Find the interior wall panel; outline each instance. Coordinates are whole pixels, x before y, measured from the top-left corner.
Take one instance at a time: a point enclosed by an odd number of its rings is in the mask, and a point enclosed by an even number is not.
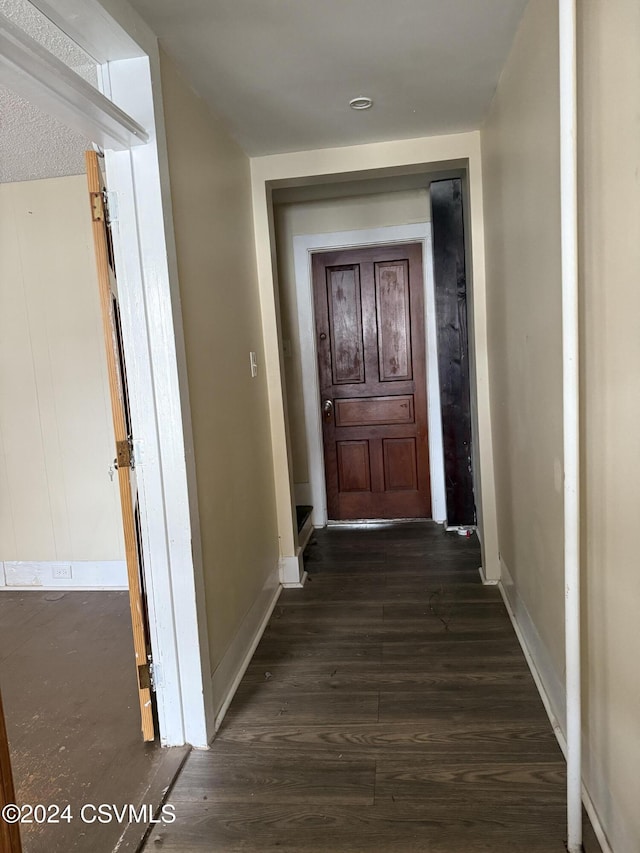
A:
[[[84,175],[0,185],[0,427],[0,548],[0,559],[7,561],[121,561],[124,553],[117,483],[108,475],[114,449],[85,179]]]

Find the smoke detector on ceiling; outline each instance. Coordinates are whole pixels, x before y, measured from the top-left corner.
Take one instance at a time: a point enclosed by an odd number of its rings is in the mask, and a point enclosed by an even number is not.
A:
[[[373,100],[369,97],[363,96],[359,96],[354,98],[349,102],[349,106],[355,110],[366,110],[371,108],[373,104]]]

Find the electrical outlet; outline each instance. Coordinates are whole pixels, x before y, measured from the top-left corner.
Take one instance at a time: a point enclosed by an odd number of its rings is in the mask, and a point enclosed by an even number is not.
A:
[[[53,567],[52,574],[53,579],[72,579],[72,569],[71,565],[59,565]]]

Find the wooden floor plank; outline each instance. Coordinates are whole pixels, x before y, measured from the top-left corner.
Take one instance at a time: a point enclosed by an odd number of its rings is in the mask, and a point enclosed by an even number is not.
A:
[[[445,533],[435,524],[405,524],[364,529],[335,528],[318,532],[304,559],[310,576],[304,589],[284,590],[209,753],[192,754],[171,796],[177,815],[175,824],[155,828],[144,850],[168,853],[264,853],[565,853],[565,764],[497,588],[481,585],[478,540]]]
[[[320,719],[329,724],[338,722],[342,724],[376,722],[378,715],[379,694],[375,692],[371,693],[347,693],[331,691],[319,698],[316,693],[303,693],[286,689],[282,691],[265,691],[259,688],[251,693],[241,692],[229,710],[225,722],[226,727],[248,726],[265,723],[300,726],[313,725]]]
[[[328,759],[317,755],[308,755],[303,763],[295,754],[283,757],[254,754],[220,754],[215,751],[194,755],[182,774],[172,793],[172,802],[179,803],[200,800],[211,803],[250,803],[330,804],[372,805],[374,801],[375,777],[375,760]]]
[[[173,825],[154,830],[146,848],[172,853],[209,853],[213,850],[228,853],[273,850],[295,853],[438,853],[561,853],[566,850],[564,839],[564,808],[556,805],[543,809],[532,809],[530,805],[514,806],[498,802],[471,804],[459,818],[446,801],[420,806],[407,803],[391,803],[357,808],[346,806],[307,807],[284,804],[267,806],[258,804],[206,805],[191,802],[178,805],[182,830]]]

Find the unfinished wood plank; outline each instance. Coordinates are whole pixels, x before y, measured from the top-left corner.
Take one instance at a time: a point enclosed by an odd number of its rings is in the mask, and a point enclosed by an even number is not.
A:
[[[118,352],[119,340],[111,279],[112,273],[109,260],[109,239],[103,195],[104,188],[97,153],[88,150],[85,154],[86,171],[92,211],[92,226],[109,385],[116,454],[118,461],[118,477],[123,526],[135,660],[137,674],[142,733],[144,741],[153,741],[155,736],[152,701],[152,694],[148,672],[149,641],[146,635],[145,610],[140,577],[142,568],[139,563],[139,547],[130,477],[129,465],[124,457],[124,446],[130,447],[131,437],[128,430],[126,412],[126,379],[121,370],[123,354]]]

